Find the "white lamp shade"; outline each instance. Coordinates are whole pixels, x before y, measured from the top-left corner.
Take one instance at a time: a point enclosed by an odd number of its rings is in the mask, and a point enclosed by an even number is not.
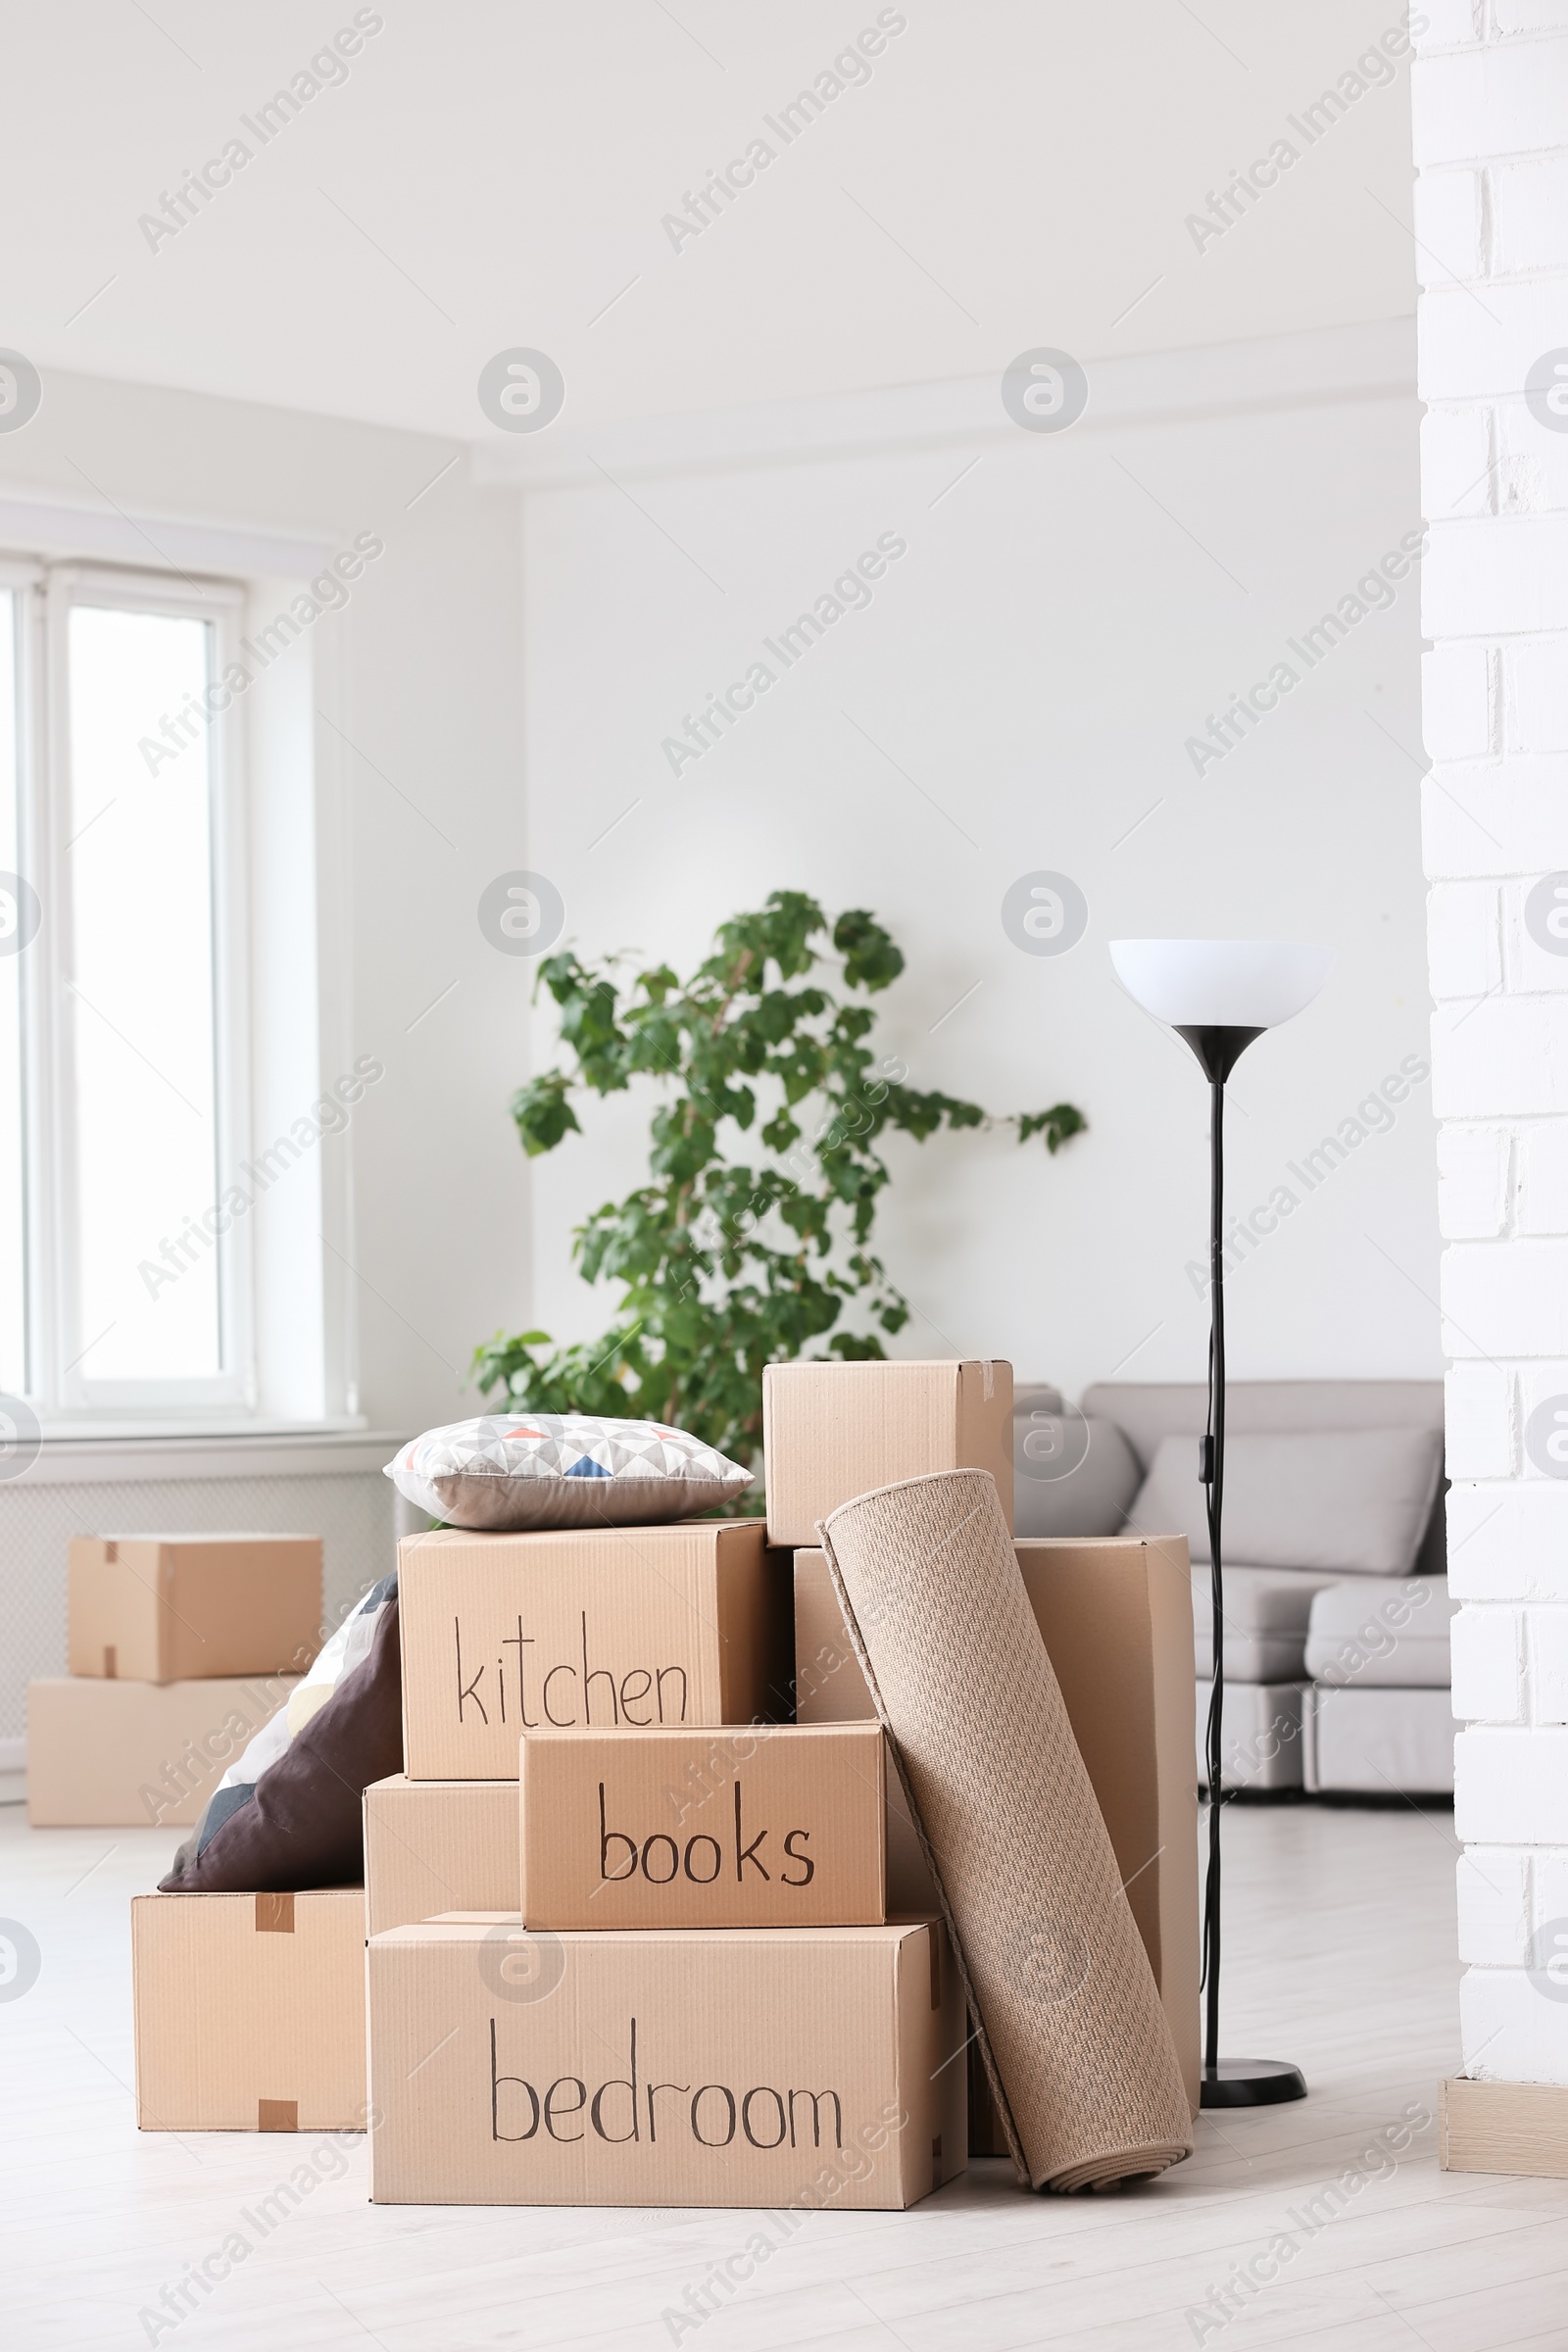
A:
[[[1159,1019],[1172,1025],[1269,1028],[1292,1018],[1317,996],[1333,963],[1333,952],[1325,947],[1286,942],[1200,940],[1124,940],[1109,943],[1115,973],[1134,1000]]]

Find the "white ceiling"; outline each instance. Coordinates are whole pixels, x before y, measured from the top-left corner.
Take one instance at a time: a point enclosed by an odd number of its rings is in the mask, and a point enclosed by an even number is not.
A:
[[[1394,0],[1322,0],[1292,10],[1249,0],[1138,0],[1097,8],[1041,0],[909,0],[868,81],[848,89],[788,149],[761,125],[879,17],[876,1],[584,0],[380,0],[381,30],[265,148],[240,125],[356,16],[352,0],[270,0],[265,9],[216,9],[205,0],[72,0],[70,7],[9,11],[0,162],[11,238],[0,340],[49,368],[163,384],[504,445],[476,403],[479,368],[506,346],[542,348],[564,370],[570,427],[997,373],[1020,349],[1050,343],[1089,360],[1399,317],[1413,309],[1407,63],[1310,147],[1286,125],[1400,17]],[[1304,151],[1250,214],[1199,253],[1184,221],[1213,188],[1283,135]],[[675,253],[661,218],[760,132],[780,152],[727,214]],[[180,234],[150,250],[137,219],[237,133],[256,152]]]

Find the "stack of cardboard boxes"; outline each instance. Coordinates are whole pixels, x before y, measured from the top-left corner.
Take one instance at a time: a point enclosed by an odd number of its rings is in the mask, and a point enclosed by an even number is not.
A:
[[[785,2205],[821,2179],[840,2204],[904,2206],[963,2165],[962,2088],[961,2007],[934,1922],[886,1925],[882,1740],[878,1727],[786,1725],[790,1679],[789,1562],[755,1522],[501,1538],[439,1534],[404,1544],[401,1563],[408,1778],[368,1792],[372,2196],[393,2202]],[[501,1884],[500,1854],[466,1885],[449,1859],[521,1760],[508,1838],[515,1876]]]
[[[906,2207],[962,2169],[968,2149],[963,1998],[920,1855],[814,1542],[817,1521],[850,1496],[891,1480],[963,1465],[990,1469],[1010,1504],[1011,1373],[1002,1364],[830,1364],[770,1367],[764,1392],[768,1519],[518,1535],[435,1531],[399,1547],[406,1772],[366,1790],[369,2099],[340,2071],[327,2100],[310,2076],[323,2032],[347,2045],[365,2015],[359,1975],[325,1954],[328,1914],[351,1924],[357,1889],[298,1896],[290,1909],[295,1944],[314,1907],[320,1964],[248,1983],[250,2072],[228,2102],[235,2122],[371,2123],[371,2195],[381,2202]],[[1193,1838],[1190,1630],[1165,1625],[1189,1588],[1132,1560],[1148,1547],[1028,1546],[1064,1557],[1025,1574],[1050,1645],[1055,1625],[1076,1666],[1059,1670],[1092,1774],[1114,1793],[1112,1835],[1165,1995],[1196,2054],[1196,1851]],[[143,2122],[200,2128],[187,2085],[142,2077]],[[255,1902],[251,1945],[279,1942],[258,1897],[148,1897],[136,1910]],[[286,2081],[287,2003],[310,2000],[313,2040]],[[138,2009],[154,1987],[153,1937],[138,1921]]]
[[[190,1826],[226,1768],[286,1699],[321,1641],[321,1544],[318,1537],[78,1537],[70,1544],[68,1570],[68,1677],[33,1681],[27,1690],[27,1798],[33,1826]]]

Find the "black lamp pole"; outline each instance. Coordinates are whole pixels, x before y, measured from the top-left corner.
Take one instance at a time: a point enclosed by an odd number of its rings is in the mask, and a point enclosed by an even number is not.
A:
[[[1306,2082],[1294,2064],[1272,2061],[1220,2061],[1218,2056],[1221,1957],[1221,1836],[1224,1699],[1222,1530],[1226,1388],[1223,1273],[1223,1122],[1225,1082],[1244,1050],[1262,1033],[1261,1027],[1175,1024],[1209,1080],[1211,1106],[1211,1329],[1208,1377],[1208,1427],[1202,1442],[1200,1474],[1205,1488],[1211,1574],[1212,1678],[1205,1741],[1208,1793],[1208,1846],[1203,1908],[1202,1960],[1205,2006],[1200,2100],[1203,2107],[1242,2107],[1285,2102],[1306,2096]]]

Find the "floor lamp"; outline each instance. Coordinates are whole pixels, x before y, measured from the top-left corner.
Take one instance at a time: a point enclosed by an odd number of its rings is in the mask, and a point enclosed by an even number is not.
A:
[[[1200,2091],[1203,2107],[1244,2107],[1283,2102],[1306,2096],[1305,2081],[1295,2065],[1274,2061],[1221,2061],[1218,2054],[1221,1958],[1221,1861],[1224,1590],[1222,1548],[1226,1385],[1223,1282],[1223,1118],[1225,1082],[1244,1050],[1265,1031],[1291,1018],[1314,999],[1327,976],[1333,955],[1325,948],[1275,942],[1141,940],[1111,942],[1110,955],[1119,980],[1138,1004],[1184,1038],[1209,1081],[1211,1104],[1210,1286],[1211,1323],[1208,1374],[1208,1422],[1200,1456],[1200,1480],[1205,1488],[1211,1569],[1213,1670],[1205,1741],[1209,1799],[1207,1864],[1203,1907],[1204,2047]]]

